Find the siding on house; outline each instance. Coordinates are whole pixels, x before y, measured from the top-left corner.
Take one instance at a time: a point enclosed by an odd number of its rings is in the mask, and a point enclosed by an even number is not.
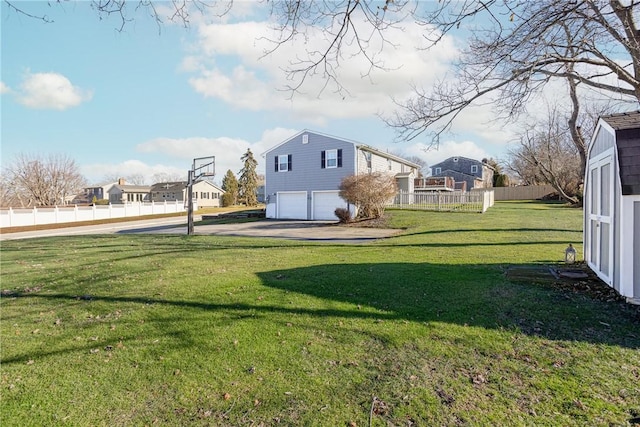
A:
[[[317,216],[326,216],[326,212],[332,211],[329,205],[335,202],[337,207],[343,207],[346,203],[337,196],[337,192],[344,177],[356,174],[381,171],[396,177],[398,182],[407,181],[406,189],[412,190],[414,174],[419,166],[400,157],[377,150],[369,146],[352,141],[305,130],[267,151],[263,156],[265,160],[265,197],[267,218],[289,218],[303,216],[296,219],[316,219],[314,212],[323,211]],[[330,150],[336,150],[338,154],[338,167],[327,167],[326,161]],[[305,210],[303,205],[305,195],[307,199],[306,216],[300,213]],[[286,157],[288,165],[284,169]],[[369,158],[371,167],[367,167]],[[281,155],[283,162],[278,161]],[[319,192],[327,193],[321,196]],[[286,207],[286,213],[281,211]]]
[[[343,177],[355,173],[355,147],[353,143],[324,135],[307,132],[303,132],[266,152],[265,157],[266,171],[265,196],[268,202],[277,192],[292,191],[317,191],[338,188]],[[321,168],[321,152],[333,149],[342,150],[342,167],[330,168]],[[280,155],[291,155],[291,170],[280,172],[275,171],[275,159]],[[303,144],[303,135],[307,135],[307,143]]]

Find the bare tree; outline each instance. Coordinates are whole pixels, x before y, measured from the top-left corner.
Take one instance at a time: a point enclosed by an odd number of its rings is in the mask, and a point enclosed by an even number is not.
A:
[[[561,197],[573,204],[580,204],[579,192],[583,177],[583,170],[580,155],[565,124],[565,117],[554,109],[550,109],[549,117],[543,122],[539,122],[524,131],[520,137],[517,147],[509,151],[509,169],[528,184],[536,184],[547,183],[553,186]]]
[[[434,42],[472,16],[484,15],[490,24],[472,30],[469,44],[454,67],[455,78],[441,82],[430,88],[415,88],[415,97],[399,104],[400,110],[387,122],[395,127],[405,139],[412,139],[428,130],[433,132],[436,138],[449,129],[457,116],[468,106],[491,102],[498,117],[509,120],[525,111],[530,97],[551,81],[560,79],[570,83],[574,92],[578,84],[620,99],[626,97],[640,101],[640,37],[634,17],[635,0],[625,4],[620,0],[589,0],[560,2],[549,0],[527,1],[493,1],[483,2],[467,0],[461,2],[457,13],[452,10],[453,2],[445,1],[446,6],[428,16],[439,31],[434,31]]]
[[[339,195],[347,202],[354,205],[358,208],[358,217],[370,219],[383,217],[385,208],[388,202],[396,195],[398,188],[394,177],[386,173],[380,172],[374,172],[370,174],[351,175],[343,178],[339,188]]]
[[[186,181],[186,176],[180,175],[176,173],[171,173],[161,172],[153,175],[151,179],[153,183],[174,182],[179,182]]]
[[[68,196],[76,194],[86,185],[86,181],[80,173],[75,161],[66,155],[51,155],[44,157],[35,155],[19,154],[8,168],[8,175],[14,188],[16,198],[20,201],[21,205],[26,207],[35,206],[51,206],[64,204]]]
[[[221,0],[217,1],[203,0],[172,0],[167,14],[163,13],[166,9],[161,12],[158,5],[163,5],[164,1],[142,0],[133,1],[129,0],[91,0],[90,4],[100,20],[111,18],[117,19],[116,30],[121,31],[141,14],[148,16],[156,22],[160,31],[166,20],[186,27],[190,26],[191,16],[195,13],[203,14],[209,10],[221,16],[226,14],[231,8],[234,0]],[[9,9],[20,15],[39,20],[45,23],[54,23],[53,19],[45,13],[30,11],[30,7],[23,1],[3,0]],[[50,7],[64,7],[67,1],[56,0],[45,3]]]

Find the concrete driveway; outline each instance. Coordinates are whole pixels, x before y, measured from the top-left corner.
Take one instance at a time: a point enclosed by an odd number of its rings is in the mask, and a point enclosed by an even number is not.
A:
[[[257,237],[282,238],[296,240],[337,243],[364,243],[383,238],[391,237],[400,233],[398,229],[385,229],[358,227],[339,226],[333,221],[301,221],[279,220],[261,220],[252,222],[224,224],[196,225],[193,232],[197,235],[213,235]]]
[[[308,221],[264,220],[240,223],[197,225],[201,218],[195,217],[196,224],[194,230],[195,235],[211,235],[279,238],[319,242],[354,244],[363,243],[400,234],[401,230],[338,226],[335,221]],[[83,226],[72,226],[64,228],[0,234],[0,240],[9,240],[42,237],[103,234],[187,234],[186,217],[166,218]]]

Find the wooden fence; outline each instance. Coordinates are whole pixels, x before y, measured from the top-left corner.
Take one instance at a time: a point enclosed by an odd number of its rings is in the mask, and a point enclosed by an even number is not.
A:
[[[501,201],[506,200],[533,200],[541,198],[546,195],[557,191],[550,185],[535,185],[531,186],[498,187],[492,188],[495,193],[495,200]]]
[[[400,192],[388,206],[393,208],[417,210],[442,211],[476,212],[483,213],[494,204],[494,194],[492,190],[491,191],[459,192],[416,192],[412,193]]]

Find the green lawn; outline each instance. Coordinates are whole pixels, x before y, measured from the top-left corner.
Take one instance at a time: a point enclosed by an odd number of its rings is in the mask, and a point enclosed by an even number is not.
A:
[[[392,226],[406,229],[400,237],[354,246],[269,239],[204,236],[110,235],[5,241],[1,249],[1,426],[81,425],[346,426],[527,425],[569,426],[624,425],[640,415],[640,322],[636,311],[617,302],[606,302],[543,283],[508,283],[503,272],[510,265],[559,263],[569,242],[582,254],[581,211],[556,204],[502,202],[483,214],[390,211]]]

